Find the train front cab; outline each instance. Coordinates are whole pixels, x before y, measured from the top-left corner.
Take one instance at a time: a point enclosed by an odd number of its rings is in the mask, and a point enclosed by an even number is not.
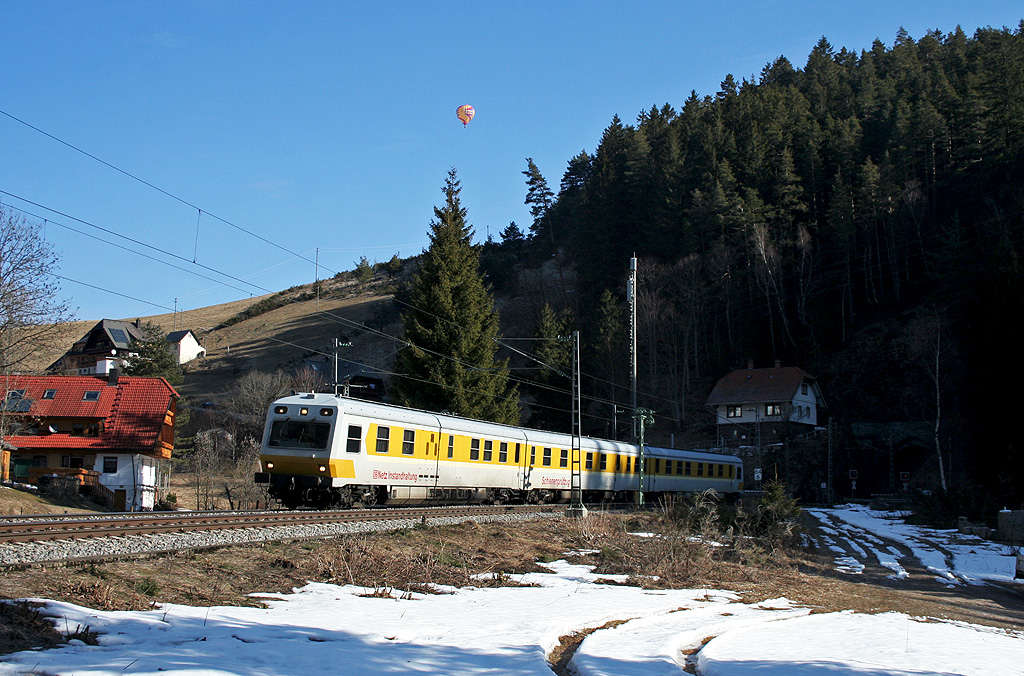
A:
[[[260,457],[261,471],[255,475],[256,484],[267,484],[269,497],[280,501],[285,507],[292,508],[305,504],[321,507],[328,507],[334,502],[333,477],[354,476],[354,466],[351,459],[332,459],[331,454],[336,431],[337,407],[318,405],[314,395],[305,395],[309,402],[294,398],[273,404],[265,428]]]

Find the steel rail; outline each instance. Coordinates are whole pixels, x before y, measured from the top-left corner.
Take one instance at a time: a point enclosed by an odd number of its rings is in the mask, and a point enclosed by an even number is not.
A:
[[[322,512],[309,511],[237,513],[199,512],[176,514],[105,518],[101,515],[93,519],[71,518],[52,518],[0,523],[0,544],[139,535],[205,530],[234,529],[313,524],[424,519],[438,517],[485,515],[551,511],[560,507],[524,505],[520,506],[472,506],[369,509]]]

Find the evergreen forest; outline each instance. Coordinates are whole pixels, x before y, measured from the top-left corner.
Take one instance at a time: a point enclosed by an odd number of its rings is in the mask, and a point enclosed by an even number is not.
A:
[[[658,431],[695,439],[709,436],[715,417],[702,405],[716,379],[746,364],[799,366],[819,379],[832,420],[840,427],[859,422],[925,422],[935,426],[951,490],[1020,508],[1024,494],[1021,432],[1013,421],[1024,412],[1021,324],[1024,311],[1024,20],[1017,27],[929,33],[916,40],[901,28],[890,47],[878,39],[866,50],[837,49],[822,37],[800,67],[781,56],[750,77],[726,76],[714,96],[692,93],[678,106],[657,104],[639,112],[631,125],[614,116],[595,148],[570,158],[558,186],[550,185],[530,158],[526,164],[527,203],[534,218],[526,233],[513,223],[481,248],[483,269],[498,294],[516,284],[517,271],[555,261],[558,271],[543,293],[550,307],[537,317],[541,332],[579,328],[584,338],[585,392],[595,402],[628,403],[625,284],[631,253],[640,259],[637,297],[640,403],[658,411]],[[612,408],[593,402],[587,432],[605,434]],[[524,423],[544,424],[551,411],[537,408]],[[531,393],[535,402],[544,401],[543,387]],[[935,466],[930,486],[940,487]]]

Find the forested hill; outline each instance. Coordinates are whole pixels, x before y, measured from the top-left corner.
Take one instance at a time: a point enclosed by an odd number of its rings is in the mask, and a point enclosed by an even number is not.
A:
[[[891,47],[877,41],[867,49],[836,49],[823,37],[800,67],[781,56],[750,80],[726,76],[715,96],[689,95],[678,109],[669,104],[641,111],[632,125],[614,117],[594,150],[572,157],[556,191],[528,161],[528,197],[535,219],[526,242],[512,226],[485,250],[484,260],[500,286],[502,257],[531,255],[560,261],[576,270],[580,295],[565,303],[585,328],[593,350],[610,341],[608,288],[621,299],[630,253],[641,258],[640,311],[642,390],[677,400],[677,420],[693,415],[714,379],[751,358],[764,367],[776,358],[821,376],[834,414],[853,420],[940,420],[943,443],[966,472],[983,460],[999,471],[1011,469],[1015,430],[988,422],[1002,383],[1023,382],[1018,327],[1024,312],[1024,287],[1019,259],[1024,242],[1024,21],[1014,29],[982,29],[973,34],[932,32],[916,40],[901,29]]]

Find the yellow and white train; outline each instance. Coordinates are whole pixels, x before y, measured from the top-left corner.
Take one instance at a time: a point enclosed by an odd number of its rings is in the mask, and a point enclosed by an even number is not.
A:
[[[572,436],[499,424],[325,394],[309,393],[286,397],[274,402],[269,408],[260,455],[261,470],[256,476],[257,483],[268,485],[269,495],[288,507],[347,507],[351,504],[543,503],[568,501],[572,485]],[[742,462],[737,457],[703,452],[644,447],[644,493],[652,501],[662,494],[685,494],[712,489],[723,495],[737,494],[743,489]],[[582,437],[578,457],[581,493],[585,503],[630,499],[639,489],[638,447],[627,443]]]

